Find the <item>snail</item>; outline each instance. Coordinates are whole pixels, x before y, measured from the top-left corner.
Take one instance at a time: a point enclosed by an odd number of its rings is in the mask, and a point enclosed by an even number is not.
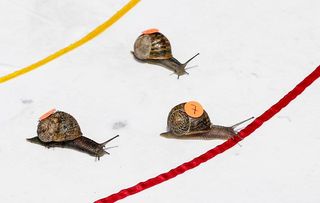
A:
[[[27,141],[47,147],[62,147],[74,149],[88,154],[94,156],[99,160],[104,154],[109,154],[104,148],[106,144],[117,137],[118,135],[102,143],[98,143],[82,135],[80,127],[75,118],[69,114],[61,111],[56,111],[53,109],[41,117],[37,128],[37,136],[32,138],[27,138]]]
[[[168,132],[163,133],[160,135],[167,138],[184,139],[223,139],[225,140],[238,135],[234,128],[254,118],[252,117],[229,127],[217,125],[212,124],[209,117],[207,113],[198,102],[190,101],[192,102],[182,103],[175,106],[170,112],[168,116],[167,123]]]
[[[138,61],[161,65],[173,71],[174,74],[178,75],[178,79],[182,75],[189,74],[186,70],[186,65],[194,58],[199,55],[199,53],[189,59],[189,60],[182,64],[176,59],[172,55],[171,46],[169,40],[161,33],[156,29],[150,29],[143,32],[136,40],[134,44],[134,50],[132,53]]]

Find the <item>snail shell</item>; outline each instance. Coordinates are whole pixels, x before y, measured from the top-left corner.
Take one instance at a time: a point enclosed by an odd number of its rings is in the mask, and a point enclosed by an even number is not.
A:
[[[61,111],[56,111],[56,112],[41,120],[38,125],[37,132],[38,136],[32,138],[28,138],[27,141],[47,147],[64,147],[74,149],[88,154],[97,157],[98,159],[105,154],[109,154],[104,148],[106,144],[118,136],[118,135],[102,143],[98,143],[82,135],[82,133],[79,125],[75,118],[69,114]]]
[[[173,108],[169,113],[167,121],[168,130],[177,136],[182,136],[187,135],[194,134],[199,131],[205,131],[210,130],[211,126],[211,122],[209,117],[206,111],[204,111],[202,115],[198,118],[194,118],[188,115],[185,111],[184,107],[185,103],[181,103]]]
[[[179,76],[186,74],[188,74],[185,67],[192,59],[196,57],[199,53],[191,58],[186,62],[182,64],[176,59],[172,55],[171,45],[169,41],[162,33],[156,31],[154,32],[140,35],[136,40],[134,44],[134,51],[132,52],[136,59],[141,61],[160,65],[165,67],[172,71]]]
[[[155,33],[149,34],[143,34],[138,37],[134,44],[134,54],[138,59],[143,60],[150,59],[154,60],[159,59],[169,59],[173,57],[172,55],[171,46],[169,41],[162,33],[156,32]]]
[[[39,122],[37,130],[37,132],[39,139],[43,142],[59,142],[73,140],[82,136],[82,133],[79,125],[75,119],[74,117],[67,113],[59,111],[58,111],[51,115],[47,118]]]
[[[238,134],[234,129],[239,125],[253,118],[253,117],[246,120],[240,122],[232,126],[228,127],[217,125],[212,124],[208,115],[204,109],[201,116],[197,117],[196,118],[188,115],[184,108],[186,103],[182,103],[172,108],[173,109],[169,113],[167,121],[167,132],[161,134],[161,136],[168,138],[183,139],[227,139],[232,138]]]

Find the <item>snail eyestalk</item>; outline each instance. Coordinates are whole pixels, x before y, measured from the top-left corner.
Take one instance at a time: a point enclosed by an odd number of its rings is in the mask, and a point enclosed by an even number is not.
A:
[[[254,119],[254,117],[251,117],[247,119],[235,124],[230,127],[233,128],[233,129],[242,124],[250,120]]]
[[[185,66],[192,60],[200,54],[201,53],[198,53],[192,57],[183,64]]]
[[[180,64],[180,68],[176,69],[175,72],[178,76],[178,80],[180,76],[185,74],[189,75],[189,74],[186,70],[189,68],[185,68],[189,62],[199,55],[201,53],[198,53],[192,57],[183,64],[181,64],[177,61],[178,63],[176,64]]]
[[[111,141],[120,136],[118,135],[115,136],[104,142],[99,145],[104,146]]]

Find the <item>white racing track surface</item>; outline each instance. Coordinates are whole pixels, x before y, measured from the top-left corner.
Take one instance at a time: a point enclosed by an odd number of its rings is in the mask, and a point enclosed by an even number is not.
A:
[[[318,0],[242,1],[206,0],[198,1],[146,0],[141,2],[101,35],[69,53],[35,70],[8,81],[0,85],[0,202],[13,203],[29,202],[36,203],[56,203],[61,202],[84,203],[91,202],[157,175],[193,158],[222,143],[222,140],[178,140],[162,138],[159,134],[165,131],[167,116],[171,108],[180,103],[192,100],[200,102],[210,116],[212,123],[228,126],[252,116],[258,116],[276,102],[320,64],[320,4]],[[320,136],[319,132],[320,104],[320,81],[316,82],[287,107],[238,145],[193,170],[157,186],[125,199],[120,202],[161,203],[167,202],[200,203],[222,202],[227,203],[281,203],[320,202]],[[129,1],[123,0],[66,0],[62,1],[50,0],[0,0],[0,77],[31,64],[78,40],[110,17]],[[110,155],[104,155],[98,162],[94,157],[69,149],[56,148],[50,149],[27,142],[26,138],[36,136],[39,116],[53,108],[67,112],[76,118],[84,135],[98,142],[103,142],[119,133],[120,137],[108,144]],[[182,62],[199,52],[199,56],[188,64],[190,74],[181,76],[179,80],[169,70],[159,66],[136,62],[131,53],[135,39],[147,28],[158,28],[170,40],[175,58]]]

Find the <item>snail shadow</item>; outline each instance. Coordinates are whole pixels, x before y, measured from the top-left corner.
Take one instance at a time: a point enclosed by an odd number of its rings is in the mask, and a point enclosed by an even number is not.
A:
[[[157,59],[158,60],[146,59],[142,60],[136,57],[133,51],[131,51],[131,53],[133,57],[135,60],[136,61],[140,63],[146,63],[154,65],[160,66],[172,72],[170,75],[178,74],[176,72],[172,70],[173,69],[165,65],[165,63],[162,63],[160,62],[165,60]],[[191,66],[184,69],[186,70],[191,69],[198,67],[198,65],[193,65],[195,66]],[[184,73],[187,75],[189,75],[189,73],[187,72]],[[179,74],[178,77],[177,79],[179,79]]]
[[[26,140],[31,143],[35,144],[40,145],[49,149],[50,148],[65,148],[70,149],[84,153],[89,155],[93,157],[95,157],[95,161],[100,160],[100,156],[101,157],[106,154],[109,155],[111,154],[107,151],[105,150],[111,149],[119,147],[117,146],[104,147],[105,144],[114,139],[117,137],[118,137],[118,135],[110,139],[103,143],[99,144],[102,148],[99,150],[99,154],[98,152],[94,153],[90,151],[80,147],[76,144],[74,140],[67,141],[61,142],[43,142],[36,136],[37,137],[27,138]]]
[[[43,142],[37,137],[31,137],[33,138],[28,138],[26,139],[28,142],[42,146],[48,149],[53,148],[63,148],[70,149],[81,152],[85,152],[84,151],[77,148],[73,145],[69,145],[68,143],[72,143],[72,141],[60,142]],[[87,153],[88,154],[96,158],[96,159],[99,158],[91,154]]]
[[[116,130],[124,128],[127,126],[127,121],[118,121],[114,123],[112,127],[113,130]]]

